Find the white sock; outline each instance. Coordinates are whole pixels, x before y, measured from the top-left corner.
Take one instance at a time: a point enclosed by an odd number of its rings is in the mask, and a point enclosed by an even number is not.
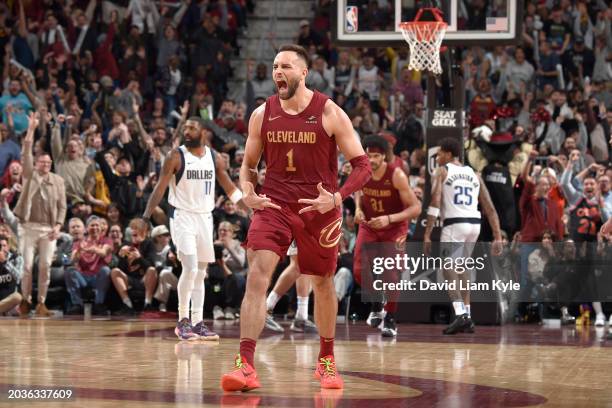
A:
[[[203,320],[203,310],[205,294],[204,281],[206,274],[206,268],[202,269],[199,269],[195,279],[192,293],[191,304],[191,316],[192,324],[195,325]]]
[[[295,316],[297,319],[306,320],[308,319],[308,308],[309,298],[308,296],[304,297],[297,296],[297,309],[296,316]]]
[[[133,305],[130,298],[129,297],[125,297],[127,298],[122,299],[123,303],[129,307],[129,308],[133,308]]]
[[[149,296],[149,298],[145,297],[145,305],[147,305],[151,304],[152,300]]]
[[[276,292],[272,291],[271,291],[268,296],[266,301],[266,305],[267,311],[273,311],[280,298],[278,294]]]
[[[182,271],[177,285],[178,303],[178,317],[179,321],[185,318],[189,318],[189,308],[196,276],[198,272],[196,255],[185,255],[179,251],[179,258],[182,263]]]
[[[452,302],[454,310],[456,316],[458,316],[462,315],[466,313],[466,308],[463,301],[454,301]]]
[[[468,317],[471,317],[471,305],[467,304],[469,305],[465,305],[466,312],[468,315]]]
[[[599,316],[603,315],[603,311],[602,307],[601,302],[592,302],[592,305],[594,310],[598,316]],[[605,319],[605,316],[604,317]]]
[[[570,314],[568,312],[568,308],[566,307],[562,307],[561,310],[563,316]]]

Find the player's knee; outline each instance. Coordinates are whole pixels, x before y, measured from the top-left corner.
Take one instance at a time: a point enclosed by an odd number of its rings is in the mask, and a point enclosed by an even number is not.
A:
[[[247,291],[254,293],[260,293],[265,294],[266,291],[269,285],[269,279],[264,274],[260,273],[252,273],[249,270],[249,275],[247,281]]]
[[[332,288],[334,287],[333,280],[333,276],[324,277],[318,276],[312,276],[311,281],[314,290],[318,291],[319,290],[323,290],[327,289]]]

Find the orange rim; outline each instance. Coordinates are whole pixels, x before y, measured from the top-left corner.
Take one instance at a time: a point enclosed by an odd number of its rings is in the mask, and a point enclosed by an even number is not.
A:
[[[431,41],[435,34],[442,30],[446,30],[448,26],[446,22],[440,21],[412,21],[410,22],[401,22],[399,25],[401,29],[415,33],[417,41]],[[429,27],[429,29],[425,28]]]

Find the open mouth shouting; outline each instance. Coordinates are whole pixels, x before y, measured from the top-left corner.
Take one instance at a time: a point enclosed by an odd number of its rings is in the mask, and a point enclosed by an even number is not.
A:
[[[283,93],[287,92],[288,88],[288,85],[286,81],[282,79],[277,79],[276,81],[276,85],[279,93],[283,92]]]

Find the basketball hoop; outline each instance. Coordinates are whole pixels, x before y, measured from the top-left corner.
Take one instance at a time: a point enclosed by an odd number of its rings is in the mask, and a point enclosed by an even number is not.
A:
[[[440,62],[440,48],[448,26],[442,19],[441,11],[436,8],[423,8],[418,11],[414,20],[410,22],[403,22],[399,24],[405,41],[409,44],[410,50],[409,69],[421,71],[428,70],[435,74],[441,74],[442,70]],[[432,13],[435,19],[434,21],[420,21],[421,16],[424,11],[428,11]]]

